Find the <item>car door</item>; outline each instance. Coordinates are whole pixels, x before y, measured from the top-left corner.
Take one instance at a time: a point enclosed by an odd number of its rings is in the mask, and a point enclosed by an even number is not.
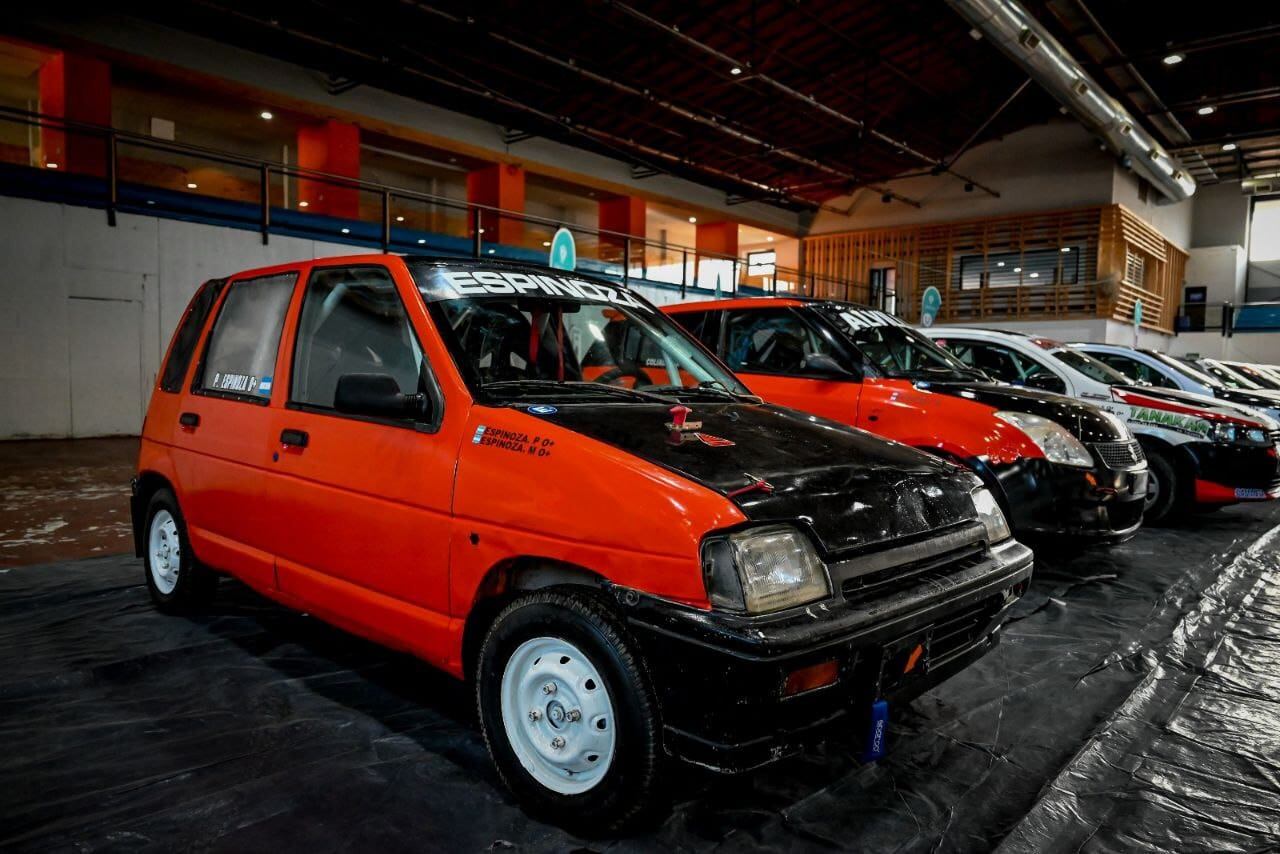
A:
[[[271,519],[262,480],[270,452],[271,404],[285,318],[299,272],[294,270],[234,279],[226,287],[189,386],[184,392],[177,412],[177,428],[172,434],[173,459],[180,492],[179,496],[193,550],[206,563],[232,573],[262,591],[275,587],[274,563],[270,546]]]
[[[845,356],[815,325],[808,323],[795,308],[767,308],[729,309],[723,313],[720,355],[729,368],[741,377],[751,390],[769,402],[816,414],[852,425],[856,423],[861,385],[851,366],[844,364]],[[836,372],[815,363],[814,356],[841,364],[848,372]]]
[[[444,631],[448,606],[448,557],[452,484],[457,447],[438,432],[443,414],[442,397],[404,303],[416,296],[405,272],[399,283],[391,268],[377,264],[318,266],[310,268],[295,307],[285,405],[275,411],[270,433],[274,447],[268,488],[274,521],[273,545],[282,592],[330,619],[386,641]],[[403,393],[423,395],[426,404],[423,417],[386,418],[345,414],[334,407],[340,377],[359,374],[391,377]]]

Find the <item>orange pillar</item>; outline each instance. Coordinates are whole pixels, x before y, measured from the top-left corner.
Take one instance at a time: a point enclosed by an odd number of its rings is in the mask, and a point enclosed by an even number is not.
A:
[[[519,165],[495,163],[470,171],[467,178],[467,194],[469,204],[501,209],[518,214],[523,214],[525,205],[525,170]],[[485,229],[484,240],[511,245],[521,245],[524,233],[524,224],[522,220],[511,217],[500,217],[489,211],[483,211],[481,227]],[[469,234],[474,220],[469,218],[468,227]],[[474,217],[473,209],[469,209],[469,216]]]
[[[613,232],[643,239],[646,235],[646,204],[643,199],[627,196],[616,196],[600,200],[598,204],[598,221],[600,230]],[[621,240],[601,235],[601,242],[621,246]]]
[[[110,66],[104,61],[59,51],[46,61],[39,70],[39,111],[47,116],[94,125],[112,126]],[[44,167],[97,176],[106,175],[106,140],[97,135],[73,132],[43,126],[41,130],[40,162]]]
[[[721,221],[710,223],[697,223],[696,228],[695,248],[697,252],[697,261],[695,269],[695,279],[699,284],[712,285],[710,281],[704,283],[704,279],[712,278],[703,273],[703,260],[713,265],[721,285],[726,291],[736,289],[736,283],[733,279],[733,267],[730,261],[717,258],[703,258],[704,253],[736,258],[738,254],[738,224],[734,222]]]
[[[330,120],[323,123],[299,128],[297,142],[299,168],[312,170],[342,177],[358,179],[360,175],[360,137],[358,125]],[[345,218],[359,218],[360,196],[358,188],[334,182],[300,178],[297,183],[298,205],[310,211]]]

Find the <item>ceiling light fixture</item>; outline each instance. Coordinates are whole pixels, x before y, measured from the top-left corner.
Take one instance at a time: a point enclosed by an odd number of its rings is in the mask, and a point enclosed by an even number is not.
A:
[[[46,162],[46,168],[51,169],[55,169],[59,168],[59,164],[55,162]]]
[[[1023,268],[1019,267],[1014,267],[1013,272],[1017,273],[1021,273]]]
[[[697,222],[697,217],[695,216],[692,216],[688,217],[688,222],[692,224],[696,224]]]
[[[426,242],[425,238],[419,238],[417,241],[418,244],[425,244]]]
[[[1061,250],[1062,253],[1068,253],[1072,252],[1071,247],[1062,247]]]
[[[488,254],[494,254],[496,250],[492,248],[491,248],[487,250]]]
[[[1205,116],[1210,115],[1214,113],[1216,109],[1213,105],[1206,105],[1198,108],[1197,113],[1198,115]]]
[[[767,242],[773,242],[775,238],[771,235],[766,237]]]
[[[998,267],[1003,267],[1005,266],[1005,262],[1001,261],[998,261],[996,265]]]
[[[267,110],[260,111],[260,118],[268,121],[273,120],[274,116],[272,112]]]
[[[344,228],[341,228],[341,233],[344,234],[348,234],[350,233],[350,229],[346,227],[342,227]]]
[[[188,189],[197,189],[199,185],[195,182],[188,182],[186,185]]]
[[[1236,143],[1232,142],[1228,142],[1223,144],[1221,148],[1222,151],[1227,152],[1235,151],[1238,147]]]
[[[1178,53],[1172,53],[1165,56],[1162,61],[1166,66],[1173,66],[1179,64],[1185,59],[1185,55]]]
[[[397,222],[401,222],[405,221],[405,217],[402,215],[398,215],[394,218]]]
[[[1039,273],[1035,272],[1033,272],[1029,274],[1030,278],[1034,279],[1039,277]]]
[[[543,247],[549,247],[551,246],[551,242],[549,241],[543,241],[542,244]]]
[[[730,70],[731,75],[737,76],[742,73],[742,69],[737,66],[733,66]]]
[[[299,201],[298,206],[300,208],[305,208],[309,207],[309,202],[305,200],[301,200],[303,201]]]

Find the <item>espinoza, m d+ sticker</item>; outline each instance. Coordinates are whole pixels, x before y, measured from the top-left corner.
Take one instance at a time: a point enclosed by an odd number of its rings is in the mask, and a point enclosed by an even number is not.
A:
[[[510,452],[526,454],[538,457],[549,457],[556,440],[535,435],[531,437],[527,433],[482,425],[476,429],[472,439],[473,444],[490,447]]]

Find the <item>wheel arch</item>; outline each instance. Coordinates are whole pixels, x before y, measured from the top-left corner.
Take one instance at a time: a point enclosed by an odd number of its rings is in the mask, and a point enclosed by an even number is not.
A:
[[[550,587],[578,587],[599,592],[608,581],[604,576],[588,568],[558,559],[541,556],[526,555],[506,559],[491,567],[478,585],[466,618],[462,643],[462,664],[464,677],[469,680],[473,676],[480,649],[489,628],[503,607],[518,594]]]
[[[176,497],[177,493],[172,483],[165,475],[153,470],[146,470],[139,473],[133,481],[131,499],[131,516],[135,553],[135,557],[142,557],[146,509],[155,493],[162,489],[169,489]]]

